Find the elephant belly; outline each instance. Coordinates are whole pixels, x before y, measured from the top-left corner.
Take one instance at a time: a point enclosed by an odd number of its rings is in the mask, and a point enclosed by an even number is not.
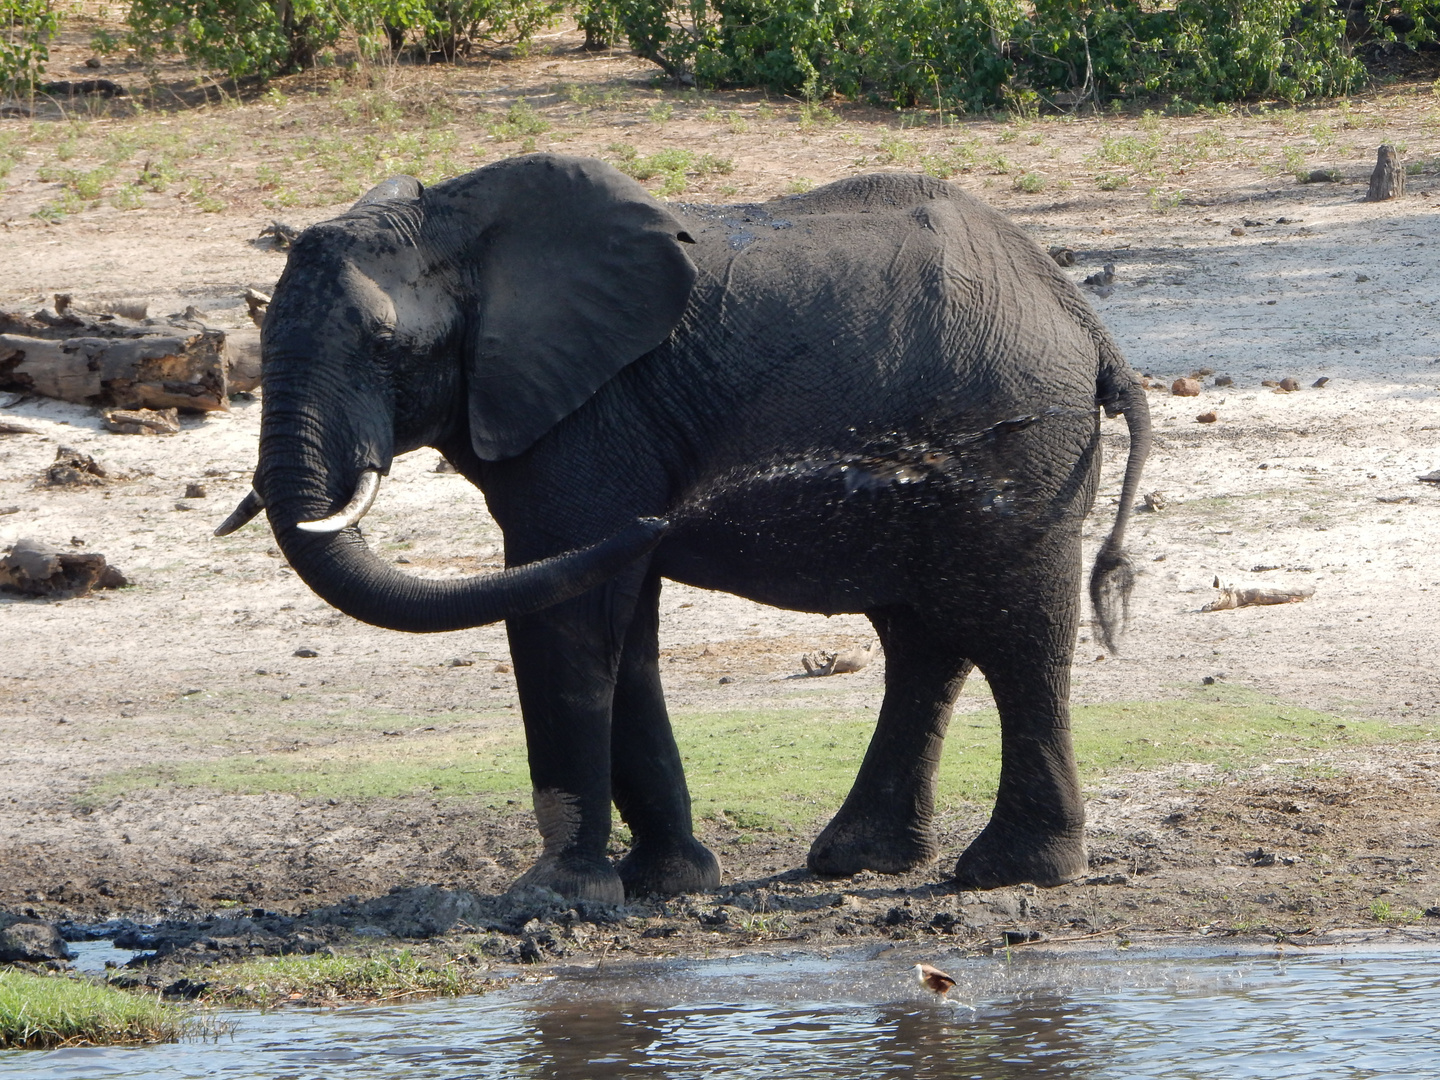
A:
[[[995,572],[997,554],[1015,564],[1055,525],[1055,511],[1077,522],[1084,515],[1055,506],[1056,497],[1073,499],[1078,493],[1008,475],[993,458],[978,462],[973,455],[909,449],[883,455],[792,461],[714,482],[695,498],[671,511],[672,530],[657,552],[656,566],[664,576],[695,586],[727,591],[773,606],[825,613],[860,612],[900,603],[924,604],[937,591],[949,599],[984,588]]]

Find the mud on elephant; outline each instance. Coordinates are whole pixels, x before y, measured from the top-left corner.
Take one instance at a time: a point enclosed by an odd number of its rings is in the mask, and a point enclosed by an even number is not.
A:
[[[985,672],[1001,715],[1003,760],[993,817],[955,866],[962,887],[1061,883],[1086,870],[1082,803],[1070,738],[1067,679],[1081,608],[1080,530],[1098,487],[1100,411],[1125,414],[1132,440],[1118,512],[1089,580],[1100,639],[1112,644],[1132,575],[1120,544],[1149,442],[1148,410],[1133,373],[1085,300],[1016,225],[954,187],[927,177],[877,173],[755,206],[663,206],[628,178],[598,161],[537,154],[497,163],[426,189],[407,177],[385,183],[344,215],[308,229],[295,244],[263,328],[264,408],[255,491],[221,530],[234,530],[264,507],[285,556],[319,596],[358,619],[402,631],[448,631],[506,619],[523,714],[543,856],[520,880],[595,901],[716,887],[719,863],[693,836],[689,795],[662,693],[657,654],[657,605],[663,577],[796,610],[868,615],[886,650],[885,699],[854,789],[811,848],[809,866],[820,874],[911,870],[938,856],[932,821],[937,764],[952,705],[972,665]],[[396,453],[435,446],[482,491],[505,537],[506,571],[453,581],[416,580],[372,555],[356,527]],[[606,856],[613,802],[633,833],[633,847],[617,867]]]

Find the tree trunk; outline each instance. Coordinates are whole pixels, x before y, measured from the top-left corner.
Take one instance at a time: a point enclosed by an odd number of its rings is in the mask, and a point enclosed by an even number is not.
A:
[[[43,310],[32,317],[0,313],[0,389],[17,390],[93,406],[211,411],[228,409],[227,361],[224,331],[182,325],[141,323],[113,316],[85,314],[70,308],[63,314]]]

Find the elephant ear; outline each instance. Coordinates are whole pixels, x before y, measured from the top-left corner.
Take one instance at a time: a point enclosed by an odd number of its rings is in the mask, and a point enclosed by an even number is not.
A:
[[[484,460],[500,460],[521,454],[624,367],[663,343],[683,314],[697,273],[681,245],[690,239],[678,221],[635,182],[602,162],[551,155],[532,155],[501,162],[426,192],[436,207],[448,203],[470,220],[475,251],[462,253],[460,265],[476,275],[473,296],[477,309],[467,360],[471,438],[475,453]],[[478,237],[473,234],[474,222],[484,223]],[[432,224],[448,215],[430,216]]]

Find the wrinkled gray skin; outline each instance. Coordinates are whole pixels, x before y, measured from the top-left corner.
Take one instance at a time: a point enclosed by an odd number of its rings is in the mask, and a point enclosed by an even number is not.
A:
[[[932,823],[936,769],[952,704],[973,664],[985,672],[1001,713],[1003,760],[994,816],[955,866],[962,887],[1063,883],[1086,870],[1083,817],[1067,707],[1069,668],[1080,612],[1080,528],[1097,490],[1100,408],[1127,416],[1132,448],[1116,521],[1090,579],[1102,640],[1111,641],[1131,579],[1120,541],[1150,437],[1143,392],[1089,306],[1043,253],[1004,217],[940,180],[893,174],[865,176],[757,206],[663,208],[635,183],[597,161],[537,154],[501,162],[424,190],[408,177],[387,182],[342,217],[310,228],[297,241],[264,325],[264,413],[256,484],[281,547],[300,575],[329,603],[375,625],[428,633],[506,619],[526,731],[543,855],[520,881],[595,901],[716,887],[718,862],[693,836],[690,801],[661,690],[657,658],[657,602],[663,577],[801,611],[866,613],[887,656],[885,704],[853,790],[809,853],[818,874],[908,871],[938,856]],[[481,489],[504,534],[509,569],[497,575],[443,582],[414,580],[370,554],[356,527],[321,536],[295,528],[344,506],[366,467],[385,472],[395,454],[433,445]],[[613,802],[633,832],[633,849],[616,867],[605,857]]]

